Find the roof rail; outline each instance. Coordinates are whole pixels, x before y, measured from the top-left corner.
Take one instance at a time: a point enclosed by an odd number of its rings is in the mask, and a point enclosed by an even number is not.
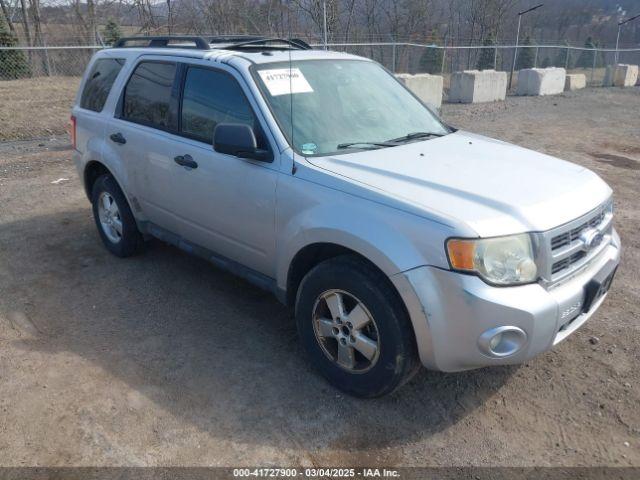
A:
[[[209,43],[205,38],[198,36],[136,36],[132,37],[124,37],[118,40],[113,46],[113,48],[128,48],[135,47],[150,48],[154,47],[195,49],[202,50],[208,50],[211,48]],[[171,42],[191,42],[195,45],[170,44]],[[142,42],[147,42],[146,44],[140,45],[128,45],[131,43],[139,43]]]
[[[219,48],[233,50],[252,49],[271,49],[284,48],[278,44],[283,45],[288,49],[310,50],[312,47],[301,39],[294,39],[276,38],[248,35],[223,35],[221,36],[204,37],[198,36],[140,36],[124,37],[118,40],[113,46],[113,48],[130,48],[134,47],[143,48],[179,48],[205,50],[210,50],[212,45],[219,45]]]

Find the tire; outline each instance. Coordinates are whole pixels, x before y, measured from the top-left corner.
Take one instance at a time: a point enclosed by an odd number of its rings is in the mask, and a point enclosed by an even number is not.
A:
[[[411,325],[402,301],[385,275],[372,266],[353,255],[344,255],[327,260],[317,265],[303,278],[297,293],[295,315],[300,340],[311,361],[329,382],[344,392],[359,397],[369,398],[382,396],[391,393],[410,379],[419,367],[416,344]],[[334,314],[340,310],[340,297],[342,301],[343,314],[337,321]],[[350,347],[354,354],[346,353]]]
[[[144,242],[142,236],[138,230],[136,222],[124,195],[114,178],[107,173],[97,178],[93,186],[91,198],[94,218],[99,234],[106,248],[113,254],[119,257],[127,257],[138,253],[142,248]],[[104,201],[113,206],[107,208],[99,203]],[[105,209],[109,211],[108,217],[104,216]]]

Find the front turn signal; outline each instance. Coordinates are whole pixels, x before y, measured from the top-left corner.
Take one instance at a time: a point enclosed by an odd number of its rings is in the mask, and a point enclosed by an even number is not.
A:
[[[455,239],[450,239],[447,243],[448,255],[452,268],[459,270],[474,271],[474,261],[476,249],[476,244],[473,240]]]

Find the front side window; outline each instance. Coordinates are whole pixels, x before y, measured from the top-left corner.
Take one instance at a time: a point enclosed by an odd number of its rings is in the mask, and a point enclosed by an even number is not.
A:
[[[176,69],[176,65],[172,63],[142,62],[137,66],[126,87],[124,95],[122,115],[124,119],[150,126],[165,129],[171,128],[173,123],[171,116],[171,105],[172,91]]]
[[[88,76],[81,96],[80,107],[86,109],[98,112],[102,111],[110,91],[120,71],[125,63],[124,59],[103,58],[96,60]]]
[[[358,60],[307,60],[305,61],[281,62],[261,65],[255,69],[255,77],[265,98],[274,114],[283,133],[296,150],[306,155],[320,155],[339,152],[350,152],[363,146],[379,147],[411,134],[424,133],[441,136],[450,132],[428,109],[400,84],[395,78],[376,63]]]
[[[187,72],[184,85],[181,114],[181,131],[187,135],[207,143],[212,143],[215,126],[220,123],[236,123],[249,125],[254,131],[260,148],[264,148],[264,142],[251,107],[239,85],[235,79],[226,73],[209,69],[194,67],[190,67]]]

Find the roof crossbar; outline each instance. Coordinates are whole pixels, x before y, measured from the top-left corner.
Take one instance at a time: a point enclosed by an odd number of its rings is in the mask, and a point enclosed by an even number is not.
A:
[[[272,38],[267,37],[261,38],[248,40],[236,43],[232,43],[223,48],[232,49],[268,47],[275,48],[268,43],[281,43],[287,45],[291,48],[304,50],[308,50],[312,48],[311,46],[302,40],[298,39]]]
[[[248,41],[261,40],[265,39],[266,37],[259,35],[245,35],[241,34],[239,35],[218,35],[206,37],[210,44],[234,44]]]
[[[150,48],[180,48],[204,50],[210,50],[210,44],[205,38],[198,36],[139,36],[135,37],[124,37],[118,40],[113,46],[113,48],[129,48],[133,47]],[[174,42],[193,43],[193,45],[177,43],[171,44]],[[147,42],[147,44],[139,45],[140,42]]]

